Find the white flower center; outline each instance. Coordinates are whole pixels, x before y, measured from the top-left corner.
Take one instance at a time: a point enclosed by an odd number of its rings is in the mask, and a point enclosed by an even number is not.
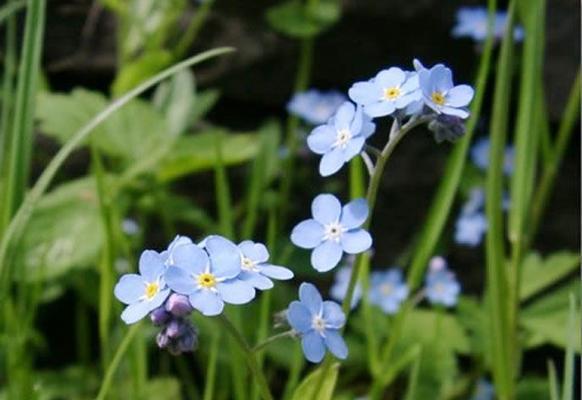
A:
[[[341,130],[337,130],[336,140],[334,144],[332,145],[335,147],[345,148],[351,139],[352,138],[352,134],[349,129],[339,129]]]
[[[332,240],[338,242],[339,242],[344,230],[343,226],[337,221],[328,224],[324,226],[324,240]]]
[[[312,320],[312,328],[317,331],[317,332],[322,333],[325,331],[325,320],[319,315],[315,315]]]
[[[255,262],[249,258],[245,256],[241,256],[241,268],[246,271],[255,271],[257,270]]]

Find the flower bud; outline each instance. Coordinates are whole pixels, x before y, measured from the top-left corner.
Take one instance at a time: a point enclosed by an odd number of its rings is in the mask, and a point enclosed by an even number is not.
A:
[[[166,323],[169,319],[171,315],[165,310],[163,306],[156,309],[154,309],[150,314],[150,318],[152,322],[155,326],[160,326]]]
[[[166,310],[174,316],[177,317],[183,317],[191,313],[194,310],[190,304],[188,297],[180,294],[172,293],[166,302]]]

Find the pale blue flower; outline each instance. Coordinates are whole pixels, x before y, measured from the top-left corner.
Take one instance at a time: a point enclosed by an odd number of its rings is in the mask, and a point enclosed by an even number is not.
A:
[[[349,97],[357,104],[362,106],[365,113],[373,118],[390,115],[397,110],[404,109],[412,103],[419,100],[421,96],[419,89],[419,82],[417,74],[404,71],[396,67],[392,67],[388,69],[380,71],[376,76],[368,81],[360,82],[355,83],[349,90]]]
[[[456,243],[475,247],[481,243],[484,235],[487,230],[488,226],[487,220],[485,216],[482,212],[475,212],[477,213],[465,214],[462,213],[456,222],[455,227],[455,234],[454,238]]]
[[[166,286],[164,277],[165,267],[162,257],[157,252],[150,250],[146,250],[140,255],[139,266],[139,274],[127,274],[122,276],[114,289],[115,297],[127,306],[124,310],[121,315],[122,320],[127,324],[131,324],[140,320],[153,310],[161,306],[171,292]]]
[[[450,69],[441,64],[438,64],[429,69],[423,67],[419,61],[416,59],[414,63],[418,73],[420,87],[425,104],[438,114],[445,114],[454,116],[465,119],[470,115],[467,108],[474,95],[474,89],[467,85],[453,85],[452,73]]]
[[[330,290],[330,295],[335,301],[343,302],[347,293],[351,276],[352,270],[352,265],[347,265],[349,266],[344,266],[338,269],[336,273],[334,278],[334,282]],[[362,287],[359,282],[355,285],[351,302],[351,309],[355,308],[359,302],[362,296]]]
[[[339,170],[343,165],[361,152],[367,138],[374,133],[375,126],[367,116],[363,115],[361,108],[356,108],[351,102],[345,102],[340,107],[332,118],[326,124],[316,127],[307,138],[307,142],[310,149],[317,154],[323,155],[320,162],[319,171],[322,176],[328,176],[333,174]]]
[[[263,244],[253,242],[249,240],[241,242],[238,246],[241,253],[241,272],[238,278],[248,283],[257,289],[262,290],[273,288],[273,283],[270,279],[285,280],[291,279],[294,276],[292,271],[284,267],[273,265],[267,262],[269,258],[269,253],[267,249]]]
[[[138,223],[133,219],[129,218],[125,218],[122,222],[122,230],[126,235],[130,236],[134,236],[138,234],[140,230]]]
[[[346,318],[341,308],[337,303],[330,301],[324,301],[314,284],[302,283],[299,289],[299,301],[292,301],[287,311],[287,319],[291,327],[302,337],[302,349],[307,360],[314,363],[321,362],[325,354],[326,348],[339,359],[345,359],[348,354],[348,349],[341,335],[340,330],[344,326]]]
[[[174,250],[180,246],[194,243],[189,237],[185,236],[177,235],[173,240],[168,246],[168,248],[160,253],[163,260],[166,266],[173,265],[173,260],[172,255]]]
[[[401,270],[397,268],[393,268],[386,271],[374,271],[371,275],[371,279],[369,297],[370,303],[379,306],[386,314],[395,314],[399,309],[402,302],[407,298],[409,291],[407,284],[404,282]]]
[[[368,206],[365,199],[356,199],[342,207],[338,199],[332,194],[320,194],[312,202],[312,211],[313,219],[308,219],[296,225],[291,234],[291,241],[300,248],[313,249],[311,256],[311,263],[314,268],[321,272],[329,271],[338,264],[344,252],[351,254],[356,254],[366,251],[371,247],[372,239],[369,233],[360,227],[366,220],[368,216]]]
[[[187,295],[193,308],[208,316],[219,315],[223,310],[224,302],[232,304],[244,304],[250,302],[255,296],[255,289],[248,283],[238,279],[241,269],[241,258],[239,249],[235,244],[220,236],[210,236],[204,240],[204,249],[193,243],[177,246],[172,253],[173,265],[167,268],[165,277],[169,287],[177,293]]]
[[[305,92],[295,94],[287,105],[287,111],[303,119],[307,122],[313,125],[325,124],[334,114],[343,102],[347,100],[345,95],[336,91],[320,91],[316,89],[311,89]]]
[[[488,12],[486,7],[479,6],[477,7],[462,7],[458,9],[456,16],[456,24],[452,30],[451,35],[456,38],[463,37],[468,37],[472,39],[476,42],[483,42],[487,38],[488,28]],[[494,17],[493,30],[493,35],[495,39],[500,39],[504,37],[507,29],[507,12],[503,11],[498,11]],[[515,41],[522,41],[524,36],[524,32],[522,27],[516,26],[513,33]]]
[[[473,164],[483,171],[487,171],[489,162],[490,142],[489,137],[485,137],[478,139],[471,149],[470,153]],[[503,171],[505,175],[509,176],[513,173],[514,165],[514,150],[513,146],[506,146],[504,153],[503,164]]]
[[[425,281],[425,293],[427,298],[431,304],[435,304],[442,305],[446,307],[453,307],[457,302],[461,288],[459,283],[456,279],[455,274],[448,269],[446,260],[441,257],[433,257],[430,262],[428,272]]]

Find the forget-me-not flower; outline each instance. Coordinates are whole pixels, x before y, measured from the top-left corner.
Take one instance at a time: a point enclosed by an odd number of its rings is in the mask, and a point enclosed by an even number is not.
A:
[[[166,287],[164,276],[166,268],[162,258],[159,253],[151,250],[145,250],[141,255],[139,261],[139,274],[127,274],[122,276],[114,289],[114,293],[117,299],[127,305],[121,315],[122,320],[127,324],[131,324],[138,321],[155,309],[161,306],[169,295],[171,290]]]
[[[481,243],[488,226],[486,217],[481,211],[469,214],[461,214],[457,220],[455,226],[455,233],[454,238],[456,243],[475,247]]]
[[[473,164],[481,170],[486,171],[488,167],[489,161],[490,141],[488,137],[478,139],[471,149],[470,153]],[[506,176],[513,174],[514,162],[514,150],[513,146],[509,145],[505,147],[503,162],[503,171]]]
[[[470,115],[466,108],[471,101],[474,95],[474,90],[468,85],[453,85],[452,73],[450,69],[441,64],[438,64],[429,69],[423,67],[419,61],[415,59],[415,64],[418,74],[420,87],[425,104],[438,114],[445,114],[454,116],[465,119]]]
[[[168,267],[166,274],[166,281],[169,287],[177,293],[189,296],[192,307],[198,310],[204,315],[211,316],[220,314],[223,310],[224,302],[232,304],[246,304],[255,297],[255,290],[252,285],[237,278],[241,272],[241,258],[239,249],[235,244],[220,236],[210,236],[204,240],[204,249],[194,243],[181,245],[175,248],[172,254],[174,265]]]
[[[176,236],[168,246],[168,248],[160,253],[163,259],[166,266],[174,265],[173,259],[172,255],[174,250],[180,246],[187,244],[192,244],[193,242],[189,237],[180,235],[176,235]]]
[[[333,299],[337,301],[342,302],[347,294],[348,289],[352,271],[352,266],[344,266],[338,269],[336,273],[334,278],[334,282],[330,289],[330,295]],[[351,309],[355,308],[359,302],[362,296],[362,287],[359,282],[355,285],[351,303]]]
[[[307,360],[314,363],[320,363],[324,356],[326,348],[339,359],[345,359],[348,354],[348,349],[340,333],[340,329],[344,326],[346,318],[341,308],[337,303],[330,301],[324,301],[314,284],[302,283],[299,289],[299,301],[292,301],[287,311],[287,319],[292,328],[300,334],[302,339],[302,349]]]
[[[326,92],[313,89],[304,92],[295,94],[287,105],[287,111],[303,119],[307,122],[313,125],[325,124],[333,115],[343,102],[347,100],[345,95],[336,91],[330,91]]]
[[[454,306],[457,302],[460,291],[460,285],[456,278],[454,273],[449,270],[448,271],[446,259],[437,256],[432,258],[429,265],[429,269],[425,281],[425,290],[426,296],[431,304],[439,304],[448,307]]]
[[[397,268],[393,268],[386,271],[374,271],[371,275],[371,282],[369,296],[370,303],[379,306],[386,314],[393,314],[397,312],[401,304],[406,298],[409,292],[407,284],[404,282],[401,270]]]
[[[351,254],[356,254],[366,251],[371,247],[372,239],[369,233],[360,226],[366,221],[368,214],[368,206],[365,199],[356,199],[342,207],[338,199],[333,194],[320,194],[312,202],[312,211],[313,219],[308,219],[296,225],[291,234],[291,241],[300,248],[313,249],[311,256],[312,267],[321,272],[328,271],[337,266],[344,252]]]
[[[357,104],[362,106],[366,114],[373,118],[390,115],[397,110],[403,109],[421,98],[421,94],[419,90],[419,82],[417,74],[404,71],[396,67],[392,67],[388,69],[380,71],[376,76],[368,81],[355,83],[349,90],[349,97]]]
[[[488,28],[488,12],[486,7],[462,7],[457,10],[456,17],[456,24],[452,30],[451,35],[456,38],[463,37],[468,37],[472,39],[476,42],[483,42],[487,38]],[[495,39],[500,39],[504,37],[507,29],[507,12],[503,11],[498,11],[494,17],[493,28],[493,35]],[[524,32],[522,27],[516,26],[513,33],[515,42],[523,40]]]
[[[238,278],[247,282],[257,289],[262,290],[273,288],[273,283],[270,279],[285,280],[293,278],[293,272],[284,267],[273,265],[267,262],[269,258],[269,253],[266,247],[262,244],[248,240],[241,242],[238,246],[241,253],[241,272]]]
[[[368,117],[363,114],[361,108],[356,108],[351,102],[344,102],[339,108],[336,113],[326,124],[316,127],[307,138],[308,147],[314,152],[323,155],[320,162],[319,171],[322,176],[328,176],[333,174],[339,170],[345,163],[361,152],[367,138],[374,133],[375,126]]]

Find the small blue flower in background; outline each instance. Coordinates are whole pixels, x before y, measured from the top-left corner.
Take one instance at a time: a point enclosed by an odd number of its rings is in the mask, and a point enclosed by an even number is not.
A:
[[[334,282],[330,290],[330,295],[335,301],[343,302],[348,290],[349,282],[351,277],[352,267],[353,262],[348,265],[344,266],[337,270],[334,278]],[[351,302],[351,309],[355,308],[359,302],[362,296],[362,287],[360,283],[357,283],[354,290]]]
[[[250,302],[255,296],[255,290],[252,285],[237,278],[241,271],[241,258],[239,249],[235,244],[220,236],[210,236],[203,241],[205,250],[194,243],[177,246],[172,253],[174,264],[167,269],[165,277],[169,287],[177,293],[189,296],[189,300],[193,308],[208,316],[219,315],[223,310],[224,302],[232,304],[244,304]]]
[[[483,171],[487,170],[489,162],[489,157],[490,141],[488,137],[478,139],[472,147],[470,153],[473,164]],[[504,173],[508,176],[513,173],[514,163],[514,150],[513,146],[507,146],[504,153],[503,168]]]
[[[470,400],[493,400],[495,393],[494,386],[487,380],[482,378],[478,382],[474,393]]]
[[[314,89],[304,92],[295,94],[287,105],[287,111],[303,119],[307,122],[313,125],[325,124],[333,115],[343,102],[347,100],[346,96],[339,92],[333,91],[324,92]]]
[[[284,267],[274,265],[267,263],[269,257],[269,253],[267,249],[263,244],[253,242],[249,240],[240,243],[238,246],[241,252],[241,272],[238,278],[247,282],[257,289],[262,290],[273,288],[273,283],[270,279],[285,280],[293,278],[293,272]]]
[[[380,307],[386,314],[393,314],[397,312],[400,307],[400,305],[406,298],[409,292],[408,287],[404,281],[401,270],[397,268],[393,268],[386,271],[376,271],[372,272],[369,296],[370,303]]]
[[[127,324],[131,324],[138,321],[155,309],[161,306],[171,292],[166,286],[164,275],[166,268],[160,254],[151,250],[146,250],[141,254],[139,262],[139,274],[127,274],[122,276],[114,289],[114,293],[117,299],[127,305],[121,315],[122,320]]]
[[[477,212],[470,214],[461,214],[461,215],[456,222],[455,227],[455,234],[454,238],[456,243],[471,246],[473,247],[478,245],[482,242],[483,236],[487,230],[488,225],[485,215],[481,212]]]
[[[348,349],[340,333],[340,329],[344,326],[346,319],[341,307],[337,303],[330,301],[324,301],[314,284],[302,283],[299,289],[299,301],[292,301],[287,311],[287,319],[292,328],[301,335],[303,352],[307,360],[314,363],[322,362],[326,348],[339,359],[345,359],[348,354]]]
[[[451,35],[456,38],[464,37],[468,37],[472,39],[476,42],[484,42],[487,36],[488,24],[488,13],[486,7],[462,7],[458,9],[456,16],[456,24],[452,30]],[[494,20],[493,33],[494,39],[500,39],[505,36],[507,23],[507,12],[503,11],[496,12]],[[524,32],[522,27],[516,26],[513,33],[515,41],[522,41],[524,36]]]
[[[466,108],[471,101],[474,95],[474,90],[468,85],[453,85],[452,73],[450,69],[441,64],[438,64],[429,69],[423,67],[419,61],[415,60],[414,64],[418,72],[420,86],[425,104],[432,109],[438,114],[445,114],[454,116],[465,119],[470,115]]]
[[[126,235],[131,236],[137,235],[139,233],[140,229],[138,224],[134,219],[130,218],[124,218],[122,222],[122,230]]]
[[[372,135],[375,129],[375,125],[362,112],[361,108],[356,108],[351,102],[345,102],[339,108],[336,113],[326,124],[316,127],[307,138],[307,142],[310,149],[317,154],[323,155],[320,162],[319,171],[322,176],[328,176],[333,174],[339,170],[345,163],[360,153],[367,138]]]
[[[454,273],[447,269],[447,261],[443,258],[438,256],[431,259],[429,265],[429,269],[425,281],[425,290],[426,296],[431,304],[436,304],[451,307],[457,303],[458,296],[460,293],[460,285],[456,278]]]
[[[311,265],[320,272],[326,272],[337,266],[344,252],[351,254],[357,254],[368,250],[372,244],[372,239],[369,233],[360,227],[366,220],[368,216],[368,205],[364,199],[356,199],[342,207],[338,199],[332,194],[320,194],[312,201],[312,212],[313,218],[303,221],[294,227],[291,236],[291,240],[296,246],[306,249],[313,249],[311,256]]]
[[[405,108],[413,102],[421,98],[417,73],[409,73],[396,67],[392,67],[388,69],[380,71],[375,77],[365,82],[357,82],[350,88],[348,93],[350,98],[358,105],[362,105],[365,113],[373,118],[390,115],[397,110]]]

